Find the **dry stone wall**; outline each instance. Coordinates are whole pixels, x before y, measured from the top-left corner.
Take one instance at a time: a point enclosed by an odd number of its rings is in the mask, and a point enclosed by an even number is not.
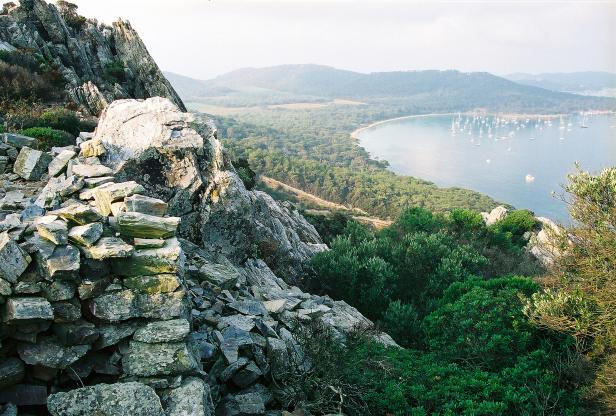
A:
[[[3,173],[4,196],[0,201],[2,220],[0,224],[0,414],[7,415],[24,410],[47,411],[53,415],[282,415],[278,381],[302,352],[294,333],[299,326],[319,321],[340,337],[357,325],[370,326],[370,322],[346,303],[306,293],[274,273],[270,263],[295,281],[302,269],[297,266],[314,252],[323,249],[314,230],[291,206],[282,207],[266,196],[245,190],[215,137],[215,127],[182,112],[168,100],[157,98],[144,101],[131,100],[114,103],[106,110],[94,136],[82,133],[79,145],[36,153],[28,139],[4,134],[3,143],[19,151],[13,160],[30,160],[23,164],[12,162],[12,173]],[[250,248],[250,239],[279,241],[278,261],[269,263]],[[236,228],[212,234],[204,229],[224,225]],[[249,241],[234,247],[238,235]],[[381,335],[382,342],[395,345],[386,334]]]

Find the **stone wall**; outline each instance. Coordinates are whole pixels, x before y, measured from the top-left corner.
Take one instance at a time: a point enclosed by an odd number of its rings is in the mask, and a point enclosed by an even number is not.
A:
[[[294,333],[299,326],[318,321],[342,338],[349,329],[372,324],[347,303],[305,293],[280,277],[295,280],[301,277],[300,263],[322,247],[314,230],[291,206],[282,207],[266,196],[245,190],[216,137],[215,127],[181,111],[168,100],[152,99],[144,101],[121,101],[108,106],[94,135],[81,134],[80,145],[54,149],[48,153],[35,151],[27,139],[5,134],[3,141],[18,150],[11,172],[0,177],[4,188],[11,188],[0,201],[0,298],[2,321],[0,328],[0,414],[12,414],[17,408],[47,410],[53,415],[282,415],[279,382],[289,364],[298,362],[299,345]],[[251,250],[250,240],[280,242],[275,263]],[[231,228],[214,233],[207,228],[224,225]],[[381,341],[395,345],[389,336],[382,334]],[[269,265],[281,271],[277,277]]]

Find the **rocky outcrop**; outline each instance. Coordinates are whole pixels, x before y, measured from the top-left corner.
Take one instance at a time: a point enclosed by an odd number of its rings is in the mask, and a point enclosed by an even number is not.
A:
[[[0,49],[11,51],[22,49],[36,52],[49,65],[56,69],[66,83],[65,87],[67,98],[89,114],[98,115],[108,103],[120,98],[145,98],[157,96],[167,97],[185,112],[183,103],[171,85],[165,78],[138,35],[128,22],[119,20],[111,26],[100,24],[95,19],[86,19],[71,11],[61,13],[55,5],[49,4],[42,0],[23,0],[20,6],[7,9],[5,14],[0,14]]]
[[[302,278],[302,263],[314,252],[325,249],[316,232],[291,205],[281,206],[265,194],[245,190],[216,137],[216,127],[197,116],[183,113],[170,100],[157,98],[145,100],[125,100],[112,103],[103,113],[95,135],[81,146],[54,150],[63,155],[64,169],[52,169],[56,177],[44,177],[48,183],[37,182],[37,193],[21,192],[18,204],[4,206],[0,228],[0,303],[3,307],[0,334],[0,406],[44,406],[53,415],[243,415],[282,415],[280,384],[294,365],[309,369],[314,364],[303,360],[297,330],[314,322],[324,326],[341,340],[356,326],[371,326],[371,322],[347,303],[309,294],[292,284]],[[378,340],[389,345],[396,345],[385,333]],[[17,176],[4,175],[2,179],[20,181]]]

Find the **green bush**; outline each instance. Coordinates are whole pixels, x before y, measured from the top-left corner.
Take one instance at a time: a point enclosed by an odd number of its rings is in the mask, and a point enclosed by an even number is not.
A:
[[[80,131],[80,121],[74,112],[60,108],[58,109],[53,109],[42,113],[35,127],[49,127],[56,130],[62,130],[70,133],[76,136]]]
[[[75,144],[75,138],[68,133],[60,130],[56,130],[48,127],[33,127],[20,131],[23,135],[37,139],[37,147],[39,150],[48,151],[55,146],[66,146]]]
[[[120,84],[125,82],[125,75],[123,63],[119,61],[111,61],[106,64],[104,70],[104,79],[108,82],[114,84],[116,83]]]
[[[535,228],[537,221],[536,221],[532,212],[528,210],[518,210],[511,212],[501,220],[492,226],[493,230],[499,233],[503,233],[511,236],[511,239],[514,244],[521,246],[525,244],[523,237],[524,233],[531,231]]]
[[[407,304],[403,304],[401,301],[397,300],[390,303],[381,320],[382,329],[396,340],[401,345],[405,347],[417,346],[420,345],[421,335],[421,321],[418,314],[413,305]]]
[[[238,175],[244,184],[245,188],[249,190],[253,189],[256,183],[256,173],[251,169],[249,164],[246,159],[241,158],[232,162],[235,168]]]

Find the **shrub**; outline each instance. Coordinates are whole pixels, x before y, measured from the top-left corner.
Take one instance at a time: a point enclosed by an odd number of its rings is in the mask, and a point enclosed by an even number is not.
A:
[[[53,129],[65,131],[74,135],[78,135],[80,131],[80,121],[74,112],[60,108],[58,109],[53,109],[42,113],[37,123],[36,127],[49,127]]]
[[[493,226],[494,231],[511,235],[511,239],[513,243],[519,246],[523,246],[526,242],[522,239],[525,233],[534,229],[537,223],[532,212],[528,210],[517,210],[510,213],[504,218]]]
[[[39,150],[48,151],[55,146],[66,146],[75,144],[75,139],[73,136],[66,132],[59,130],[52,129],[48,127],[33,127],[20,131],[23,135],[37,139],[37,147]]]
[[[235,168],[238,175],[244,184],[245,188],[249,190],[253,189],[256,183],[256,174],[250,167],[248,160],[243,158],[241,158],[232,162]]]
[[[113,84],[117,83],[119,84],[125,82],[125,75],[124,68],[123,64],[119,61],[111,61],[106,64],[104,70],[104,74],[103,76],[106,81]]]
[[[396,340],[401,345],[406,347],[417,346],[421,345],[421,332],[420,328],[421,322],[419,315],[413,306],[409,304],[405,304],[397,300],[390,303],[381,320],[382,329]]]

